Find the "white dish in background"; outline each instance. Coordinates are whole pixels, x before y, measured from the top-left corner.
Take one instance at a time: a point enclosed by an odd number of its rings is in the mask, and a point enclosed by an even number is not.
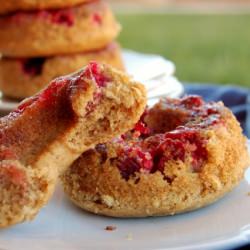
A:
[[[0,235],[0,250],[42,250],[46,249],[61,250],[74,250],[91,249],[102,250],[119,249],[123,250],[132,249],[141,249],[196,250],[227,250],[250,242],[250,168],[246,173],[245,178],[240,185],[229,194],[222,199],[207,207],[191,212],[173,216],[153,218],[129,219],[122,219],[103,217],[87,213],[73,205],[64,195],[60,187],[58,187],[52,199],[49,203],[39,214],[34,221],[18,225],[9,229],[1,230]],[[105,228],[110,225],[116,226],[116,230],[112,231],[106,231]]]
[[[173,63],[167,60],[160,56],[156,55],[149,55],[136,52],[128,50],[123,50],[123,56],[127,72],[137,80],[144,83],[148,91],[149,100],[149,104],[155,103],[159,97],[164,96],[177,97],[182,94],[184,89],[182,85],[173,75],[175,71],[175,67]],[[3,98],[0,91],[0,114],[6,114],[18,106],[18,102],[7,98]]]
[[[149,54],[145,54],[126,49],[124,50],[123,51],[123,57],[125,64],[125,66],[128,72],[135,77],[136,80],[144,82],[150,79],[158,77],[162,75],[168,76],[172,76],[175,72],[175,66],[172,61],[167,60],[161,56],[157,55]]]

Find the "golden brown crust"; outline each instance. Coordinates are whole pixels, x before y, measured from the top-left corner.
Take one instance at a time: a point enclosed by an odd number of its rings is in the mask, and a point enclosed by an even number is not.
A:
[[[51,196],[54,189],[58,174],[65,170],[81,153],[92,147],[97,143],[109,140],[115,135],[122,133],[131,128],[143,111],[146,101],[144,86],[134,82],[124,74],[115,70],[108,66],[93,63],[79,72],[55,80],[44,90],[36,96],[26,100],[14,111],[8,116],[0,119],[0,227],[6,227],[23,221],[32,219]]]
[[[23,10],[23,11],[27,11],[43,9],[55,9],[69,7],[89,1],[90,0],[52,0],[54,1],[48,0],[6,0],[0,0],[0,14],[6,14],[12,12]]]
[[[65,55],[46,58],[39,58],[31,60],[25,59],[4,58],[0,59],[0,88],[3,94],[8,97],[18,99],[22,99],[33,95],[43,88],[53,79],[61,75],[70,73],[80,69],[81,68],[91,61],[96,61],[108,64],[118,69],[123,70],[124,68],[120,48],[117,43],[112,43],[103,49],[96,51],[85,53],[80,53],[69,55]]]
[[[79,53],[96,50],[104,47],[116,38],[121,28],[117,23],[108,5],[102,1],[95,1],[89,3],[83,4],[73,8],[54,11],[26,12],[0,17],[0,51],[4,56],[13,57],[40,57],[56,55],[60,54]]]
[[[240,126],[231,112],[226,108],[222,106],[222,123],[213,126],[212,128],[206,129],[202,132],[207,141],[206,147],[208,154],[206,162],[202,167],[200,172],[191,171],[189,163],[178,160],[165,163],[164,175],[159,171],[152,173],[137,172],[135,176],[131,176],[128,181],[122,178],[120,171],[114,163],[117,156],[115,143],[106,144],[107,148],[106,154],[103,159],[97,150],[91,150],[83,154],[61,177],[65,192],[74,203],[84,209],[93,213],[116,217],[137,217],[171,215],[196,209],[207,205],[217,200],[233,189],[242,180],[244,172],[249,163],[249,157],[246,145],[246,140],[242,133]]]

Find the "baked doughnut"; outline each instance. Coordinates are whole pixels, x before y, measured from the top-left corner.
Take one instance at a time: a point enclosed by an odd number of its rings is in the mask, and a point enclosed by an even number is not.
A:
[[[70,165],[81,153],[97,144],[109,140],[114,136],[124,132],[131,128],[144,110],[146,101],[144,86],[130,80],[126,75],[115,70],[108,66],[91,63],[86,68],[75,74],[55,79],[48,87],[35,96],[25,100],[18,108],[7,116],[0,119],[0,227],[6,227],[21,222],[32,219],[44,204],[46,204],[54,189],[58,174]]]
[[[99,49],[104,47],[116,38],[119,32],[120,28],[115,19],[108,5],[104,2],[99,0],[80,5],[75,7],[65,9],[53,10],[47,10],[28,12],[19,12],[4,16],[0,16],[0,53],[5,56],[10,57],[43,57],[61,54],[78,53]]]
[[[24,10],[28,11],[32,10],[43,9],[53,9],[69,7],[74,6],[81,3],[89,1],[90,0],[52,0],[54,1],[48,0],[6,0],[0,0],[0,14],[4,14],[17,11]]]
[[[146,111],[133,130],[105,144],[99,144],[95,148],[83,153],[61,177],[65,192],[74,203],[86,210],[98,214],[117,217],[138,217],[171,215],[196,209],[207,205],[217,200],[235,187],[240,181],[249,162],[248,152],[246,146],[246,140],[238,123],[232,113],[221,103],[206,103],[198,96],[189,96],[181,99],[165,99]]]
[[[8,58],[2,58],[0,61],[0,88],[3,94],[8,97],[18,99],[22,99],[33,95],[39,91],[49,83],[53,79],[61,75],[68,74],[81,68],[89,62],[94,60],[102,63],[106,63],[119,69],[124,70],[120,48],[117,43],[112,43],[106,47],[100,50],[86,53],[81,53],[43,58],[20,59]]]

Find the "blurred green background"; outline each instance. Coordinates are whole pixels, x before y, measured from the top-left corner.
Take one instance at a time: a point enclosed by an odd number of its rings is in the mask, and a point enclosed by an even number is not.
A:
[[[121,13],[116,15],[124,28],[119,39],[123,47],[132,49],[143,52],[160,54],[173,61],[177,67],[177,76],[181,81],[190,82],[205,82],[223,84],[235,84],[250,87],[250,30],[248,25],[250,25],[250,14],[172,14],[164,13],[154,14],[138,13]]]

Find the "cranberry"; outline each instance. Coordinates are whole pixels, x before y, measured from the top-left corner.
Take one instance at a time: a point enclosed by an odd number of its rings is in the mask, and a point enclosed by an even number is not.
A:
[[[0,152],[0,160],[13,160],[17,159],[17,155],[12,150],[8,149],[1,149]]]
[[[72,10],[70,9],[63,9],[65,10],[61,10],[51,11],[51,20],[53,23],[66,25],[69,26],[69,27],[74,25],[74,14]]]
[[[91,62],[87,67],[84,73],[84,76],[91,79],[92,78],[94,78],[95,82],[96,82],[97,86],[102,87],[106,87],[108,80],[108,78],[102,73],[99,64],[95,62]]]
[[[5,165],[0,168],[0,182],[10,182],[11,184],[18,185],[24,187],[26,186],[27,182],[25,174],[23,170],[19,169],[14,165],[11,164],[6,166]]]
[[[150,129],[147,127],[146,126],[142,121],[139,121],[134,127],[134,131],[140,132],[138,133],[141,135],[149,135],[150,133]]]
[[[93,22],[99,25],[103,24],[102,23],[102,16],[98,13],[94,13],[92,16],[92,18]]]
[[[146,111],[139,121],[135,126],[133,130],[122,136],[122,140],[119,142],[122,146],[123,151],[118,159],[122,159],[119,163],[119,168],[123,177],[127,180],[130,175],[135,175],[135,172],[145,171],[149,173],[153,173],[159,171],[163,173],[167,162],[172,161],[181,161],[186,162],[188,159],[194,172],[199,172],[209,156],[206,147],[206,139],[202,136],[201,131],[211,126],[218,124],[223,124],[220,112],[220,106],[215,103],[205,103],[200,96],[188,96],[181,99],[172,99],[168,98],[161,101],[160,105],[155,107],[156,111],[159,108],[163,110],[162,117],[156,119],[155,126],[158,125],[157,121],[161,119],[166,119],[166,123],[171,123],[173,119],[180,118],[180,122],[177,122],[175,126],[171,126],[171,131],[166,129],[159,133],[154,130],[149,131],[144,122],[145,116],[149,116],[147,121],[153,120],[152,114],[150,109]],[[170,182],[172,181],[165,176],[164,178]],[[140,136],[130,136],[136,133]],[[186,119],[182,119],[184,115]]]
[[[207,104],[206,107],[206,111],[207,115],[218,114],[218,112],[219,112],[217,107],[215,107],[211,104]]]
[[[24,73],[29,75],[32,76],[37,76],[41,74],[43,69],[43,65],[44,65],[46,59],[44,58],[32,58],[28,59],[22,59],[21,61],[22,69]]]
[[[165,136],[166,139],[164,143],[159,146],[157,154],[163,155],[165,160],[178,160],[184,161],[187,154],[190,154],[192,157],[192,165],[194,170],[197,172],[207,158],[207,152],[204,143],[204,139],[202,139],[198,131],[194,129],[181,128],[171,132],[166,133]]]
[[[195,107],[199,107],[203,105],[204,103],[204,102],[200,96],[190,95],[192,96],[188,96],[181,99],[181,105],[182,103],[185,107],[190,108]]]
[[[37,12],[31,13],[34,15],[38,17],[46,20],[50,20],[52,23],[65,25],[70,27],[74,25],[74,14],[72,10],[73,9],[67,8],[69,9],[53,10],[41,10]]]
[[[137,159],[127,157],[123,159],[118,163],[118,169],[119,169],[122,176],[125,180],[128,180],[132,174],[132,176],[136,173],[134,172],[139,172],[140,168],[140,164],[135,160]]]
[[[153,166],[153,160],[151,154],[147,152],[143,152],[139,147],[124,147],[124,152],[122,152],[119,158],[123,159],[119,161],[118,166],[122,176],[127,180],[128,180],[130,176],[135,174],[135,172],[143,171],[150,172]]]

